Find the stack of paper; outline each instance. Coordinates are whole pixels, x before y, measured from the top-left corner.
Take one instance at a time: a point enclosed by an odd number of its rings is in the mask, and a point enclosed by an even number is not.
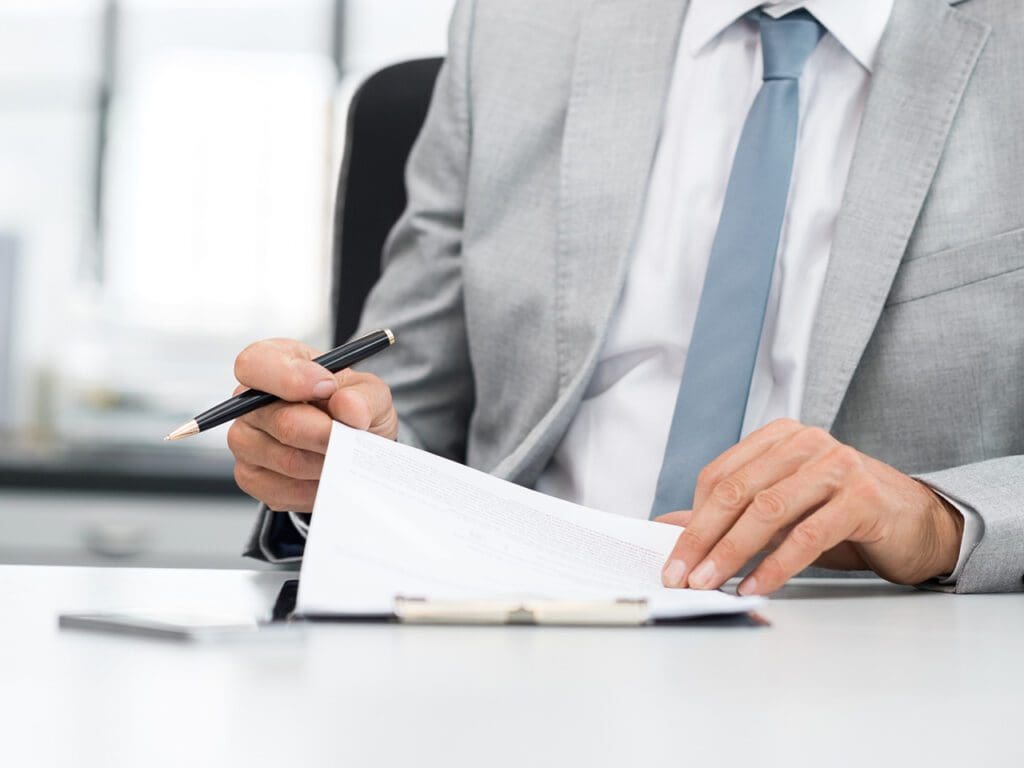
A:
[[[304,615],[391,616],[398,597],[443,601],[511,599],[579,600],[583,601],[646,600],[650,618],[677,618],[700,615],[745,612],[762,601],[758,598],[742,598],[716,591],[672,590],[661,587],[660,571],[680,532],[678,527],[601,512],[544,495],[416,449],[335,424],[322,476],[302,568],[297,610]]]

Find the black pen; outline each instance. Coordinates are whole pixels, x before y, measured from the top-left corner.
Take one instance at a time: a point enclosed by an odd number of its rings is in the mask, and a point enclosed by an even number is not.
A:
[[[237,418],[259,408],[279,400],[276,396],[257,390],[249,389],[197,415],[194,419],[179,427],[164,438],[166,440],[177,440],[197,434]],[[338,347],[314,359],[314,362],[334,373],[356,364],[385,349],[395,342],[395,337],[391,329],[383,329],[368,334]]]

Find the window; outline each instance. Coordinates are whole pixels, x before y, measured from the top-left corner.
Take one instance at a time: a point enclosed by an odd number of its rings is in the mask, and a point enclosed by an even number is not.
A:
[[[232,390],[231,361],[244,344],[266,336],[294,336],[324,347],[328,342],[329,240],[335,176],[343,140],[345,98],[353,82],[392,60],[443,53],[450,0],[100,0],[9,0],[0,7],[0,422],[6,454],[122,447],[128,457],[158,449],[162,458],[205,455],[218,466],[229,464],[222,431],[171,447],[159,444],[164,433]]]

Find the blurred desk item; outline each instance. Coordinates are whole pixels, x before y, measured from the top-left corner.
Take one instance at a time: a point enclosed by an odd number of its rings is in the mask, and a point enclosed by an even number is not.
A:
[[[12,349],[14,341],[15,322],[15,287],[17,250],[15,238],[0,232],[0,432],[12,424],[11,416],[12,400],[11,392],[12,386]]]
[[[162,445],[86,444],[10,438],[0,440],[0,563],[30,563],[56,565],[115,565],[181,567],[238,568],[247,563],[239,554],[254,520],[256,503],[238,489],[233,480],[233,459],[224,449],[196,448],[180,450]]]
[[[627,629],[505,627],[465,628],[387,624],[314,624],[295,642],[194,646],[57,629],[57,614],[72,611],[269,614],[281,583],[294,574],[233,571],[0,567],[0,618],[5,651],[0,657],[5,764],[117,768],[121,766],[388,765],[504,766],[817,765],[1019,766],[1024,763],[1024,745],[1016,729],[1023,681],[1024,610],[1021,595],[965,596],[921,592],[873,581],[799,580],[763,609],[771,629],[663,628]]]
[[[253,523],[255,504],[249,497],[160,495],[154,494],[0,489],[0,563],[17,564],[231,568],[262,566],[241,556],[241,548]]]

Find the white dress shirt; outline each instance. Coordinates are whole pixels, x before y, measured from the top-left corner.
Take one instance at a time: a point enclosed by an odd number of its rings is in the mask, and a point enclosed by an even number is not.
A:
[[[732,161],[745,119],[762,82],[762,53],[758,26],[745,15],[759,6],[774,17],[804,7],[828,30],[808,60],[800,80],[801,113],[791,183],[765,319],[742,429],[744,435],[779,417],[800,418],[811,332],[824,282],[836,222],[871,79],[875,58],[894,0],[818,0],[771,2],[752,0],[691,0],[683,28],[646,199],[620,304],[610,324],[595,373],[577,413],[552,460],[537,483],[537,489],[584,505],[644,519],[651,508],[713,241],[722,208]],[[978,537],[976,514],[965,511],[965,536],[954,579]]]
[[[776,18],[803,6],[828,30],[808,60],[800,80],[801,115],[791,184],[769,299],[742,429],[743,435],[781,416],[799,419],[807,367],[810,336],[825,277],[836,222],[869,87],[874,59],[895,0],[775,0],[691,0],[684,22],[647,196],[620,305],[611,323],[595,373],[580,408],[552,460],[536,484],[537,490],[592,507],[646,520],[652,502],[734,153],[748,112],[763,80],[759,27],[745,15],[759,6]],[[981,534],[981,523],[975,512],[958,507],[965,516],[964,538],[956,570],[947,581],[954,581]],[[299,515],[290,515],[302,536],[309,529]]]

